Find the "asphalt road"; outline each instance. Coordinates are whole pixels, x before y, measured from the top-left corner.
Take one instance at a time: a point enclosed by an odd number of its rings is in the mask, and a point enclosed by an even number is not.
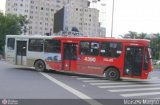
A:
[[[104,80],[103,78],[91,76],[79,75],[67,73],[63,73],[57,72],[52,71],[44,73],[37,72],[33,69],[24,67],[16,66],[15,66],[4,61],[0,61],[0,98],[3,101],[7,99],[8,102],[13,101],[14,102],[9,104],[11,104],[26,105],[30,105],[34,103],[34,105],[56,105],[52,102],[63,105],[70,105],[68,104],[77,105],[105,105],[109,104],[120,105],[120,103],[124,104],[124,99],[160,99],[160,71],[154,71],[151,76],[152,79],[143,81],[128,80],[114,81]],[[18,101],[17,103],[14,103],[15,99],[19,100]],[[0,100],[0,105],[1,105],[1,101]],[[121,99],[119,100],[116,99]]]

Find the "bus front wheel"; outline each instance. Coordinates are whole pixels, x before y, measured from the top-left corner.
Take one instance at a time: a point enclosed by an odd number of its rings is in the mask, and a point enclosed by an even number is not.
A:
[[[39,60],[35,62],[35,70],[39,72],[44,72],[46,68],[45,63],[41,60]]]
[[[119,71],[115,68],[111,68],[107,69],[104,73],[104,74],[106,78],[106,79],[115,81],[120,79],[120,75]]]

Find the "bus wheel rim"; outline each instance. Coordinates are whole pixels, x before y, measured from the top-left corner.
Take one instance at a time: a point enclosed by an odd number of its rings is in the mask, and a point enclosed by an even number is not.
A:
[[[116,72],[114,71],[110,71],[109,73],[109,77],[114,78],[116,77]]]

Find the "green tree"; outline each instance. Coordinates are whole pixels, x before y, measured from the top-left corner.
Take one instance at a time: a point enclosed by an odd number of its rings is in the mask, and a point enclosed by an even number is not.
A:
[[[132,31],[128,31],[128,33],[124,35],[124,38],[136,39],[138,35],[137,32]]]
[[[26,28],[22,28],[25,27],[28,23],[28,22],[24,16],[19,16],[8,14],[4,15],[3,13],[0,13],[0,53],[3,51],[5,42],[5,36],[9,34],[12,35],[18,35],[22,33],[23,31],[25,34]]]
[[[143,32],[139,34],[138,34],[137,38],[140,39],[146,39],[147,35],[147,33],[143,33]]]
[[[137,37],[137,32],[131,31],[129,31],[129,33],[132,39],[136,39]]]
[[[160,33],[155,33],[157,34],[153,34],[153,38],[151,40],[151,47],[154,49],[155,53],[153,57],[155,58],[153,59],[160,59]]]

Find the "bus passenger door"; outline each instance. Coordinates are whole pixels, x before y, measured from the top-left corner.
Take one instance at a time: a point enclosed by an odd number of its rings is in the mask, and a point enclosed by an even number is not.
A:
[[[77,45],[79,44],[73,43],[64,43],[63,46],[63,57],[62,66],[62,70],[63,70],[70,71],[68,70],[73,71],[77,69]]]
[[[26,53],[27,49],[26,51],[27,43],[26,41],[17,41],[17,45],[16,54],[16,65],[26,65]]]
[[[143,49],[144,51],[143,47],[127,46],[126,45],[125,51],[124,66],[124,73],[123,71],[124,76],[131,77],[136,76],[134,77],[141,78],[142,71],[143,59],[143,51],[144,53]]]

